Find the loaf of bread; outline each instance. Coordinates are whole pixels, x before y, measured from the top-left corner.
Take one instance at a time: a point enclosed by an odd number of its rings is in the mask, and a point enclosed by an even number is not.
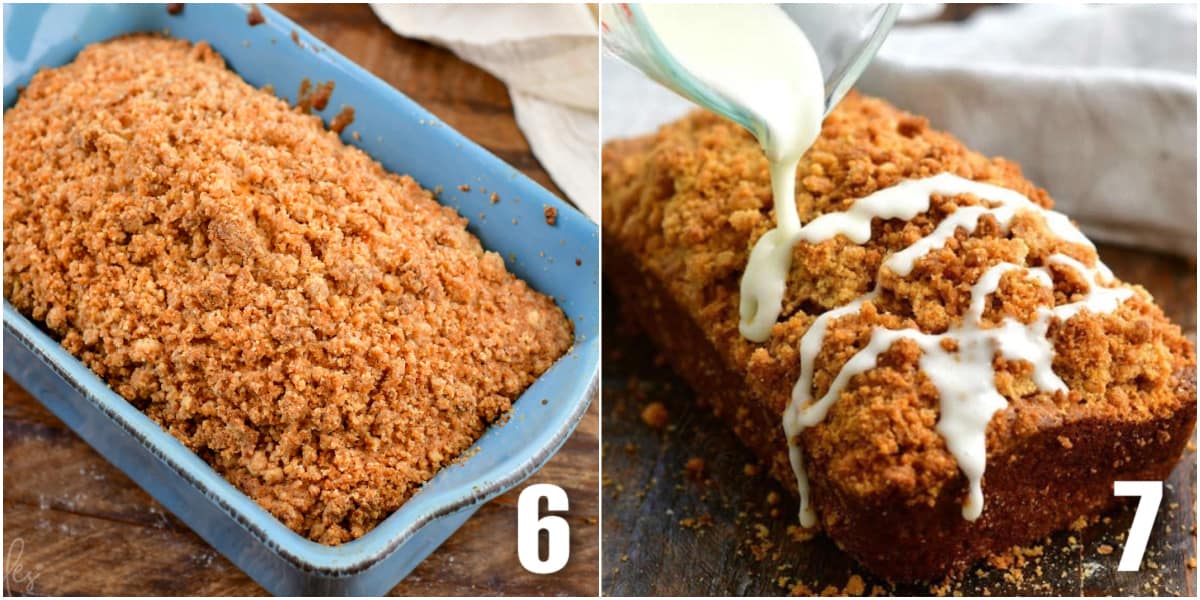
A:
[[[754,243],[774,225],[767,161],[755,140],[742,127],[700,111],[643,138],[610,142],[603,152],[603,239],[605,280],[675,368],[784,485],[808,500],[816,525],[873,573],[901,580],[930,579],[953,573],[992,553],[1035,540],[1114,504],[1113,481],[1166,478],[1191,437],[1196,415],[1194,349],[1142,288],[1117,282],[1100,262],[1094,248],[1014,164],[970,151],[954,138],[879,100],[851,94],[826,118],[820,137],[799,164],[795,202],[803,222],[839,223],[894,208],[887,194],[925,189],[922,208],[902,217],[875,216],[866,229],[795,243],[781,314],[764,343],[752,342],[739,333],[739,283]],[[981,415],[978,457],[963,446],[965,416]],[[789,441],[784,417],[805,423]],[[980,391],[951,398],[941,392],[972,386]],[[996,402],[995,412],[979,412],[981,402]]]
[[[320,120],[241,80],[208,45],[139,34],[89,46],[69,65],[39,72],[4,116],[4,295],[20,312],[46,325],[68,351],[290,528],[316,541],[335,545],[361,536],[402,504],[426,481],[470,446],[572,343],[571,324],[554,302],[508,272],[501,256],[483,249],[462,218],[407,176],[394,175],[323,127]]]

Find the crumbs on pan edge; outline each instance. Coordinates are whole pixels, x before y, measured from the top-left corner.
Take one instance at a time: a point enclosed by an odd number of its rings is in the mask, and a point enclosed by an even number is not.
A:
[[[247,14],[247,22],[249,26],[255,26],[260,25],[266,22],[265,18],[262,14],[257,4],[251,6],[250,10]]]

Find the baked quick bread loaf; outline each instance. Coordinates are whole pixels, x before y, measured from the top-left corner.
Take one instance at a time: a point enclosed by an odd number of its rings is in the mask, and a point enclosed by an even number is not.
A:
[[[1142,288],[1114,281],[1091,245],[1014,164],[971,152],[956,140],[882,101],[851,94],[833,112],[797,170],[796,208],[811,234],[794,245],[781,315],[762,344],[739,334],[739,284],[753,244],[774,225],[767,161],[755,140],[739,126],[702,111],[664,127],[654,136],[608,143],[603,154],[603,236],[606,279],[674,367],[786,487],[809,499],[814,520],[836,543],[879,575],[902,580],[930,579],[960,570],[986,555],[1034,540],[1112,505],[1114,480],[1165,479],[1191,437],[1196,414],[1194,349]],[[791,457],[784,423],[794,432]]]
[[[323,127],[321,121],[242,81],[209,46],[140,35],[89,46],[69,65],[39,72],[4,116],[4,295],[18,310],[47,326],[64,347],[252,498],[302,535],[331,545],[365,534],[475,441],[572,343],[572,326],[555,304],[506,271],[502,257],[483,249],[462,218],[409,177],[394,175]]]

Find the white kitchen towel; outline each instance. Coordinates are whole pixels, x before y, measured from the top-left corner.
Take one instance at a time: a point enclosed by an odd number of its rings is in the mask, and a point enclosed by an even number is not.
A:
[[[1019,162],[1028,178],[1050,191],[1061,211],[1076,219],[1093,239],[1194,257],[1196,252],[1196,12],[1194,6],[1031,6],[983,9],[964,22],[897,26],[856,88],[928,117],[934,127],[952,132],[974,150]],[[689,103],[643,77],[631,67],[606,54],[603,61],[602,140],[644,134],[694,108]]]
[[[446,47],[461,58],[491,73],[507,85],[514,107],[515,118],[538,160],[571,201],[593,220],[599,221],[598,158],[599,78],[597,24],[585,4],[541,5],[437,5],[371,4],[373,10],[395,33]]]

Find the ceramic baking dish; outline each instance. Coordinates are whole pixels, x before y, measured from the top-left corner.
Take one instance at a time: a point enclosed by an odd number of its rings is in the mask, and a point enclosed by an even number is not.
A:
[[[317,544],[293,532],[216,473],[206,463],[109,388],[42,329],[4,302],[4,370],[84,439],[267,590],[277,594],[385,594],[484,503],[521,482],[548,460],[568,437],[584,413],[596,386],[599,351],[598,231],[595,224],[531,180],[447,126],[405,96],[335,52],[267,6],[261,7],[266,23],[249,27],[246,6],[189,4],[180,16],[170,16],[163,5],[4,5],[4,107],[12,107],[21,88],[39,68],[67,64],[85,45],[130,32],[156,31],[192,41],[206,40],[225,58],[229,67],[255,86],[269,85],[293,102],[302,79],[337,82],[324,116],[327,121],[346,104],[355,107],[355,120],[341,137],[361,148],[393,172],[410,174],[428,189],[442,188],[441,200],[471,219],[470,230],[490,249],[504,255],[511,270],[541,292],[553,296],[575,325],[575,346],[519,398],[507,423],[491,427],[468,454],[469,459],[444,469],[407,502],[366,536],[336,547]],[[559,210],[555,227],[544,222],[544,205]],[[498,192],[503,201],[493,206],[479,187]],[[460,184],[469,184],[475,192],[458,192]]]

